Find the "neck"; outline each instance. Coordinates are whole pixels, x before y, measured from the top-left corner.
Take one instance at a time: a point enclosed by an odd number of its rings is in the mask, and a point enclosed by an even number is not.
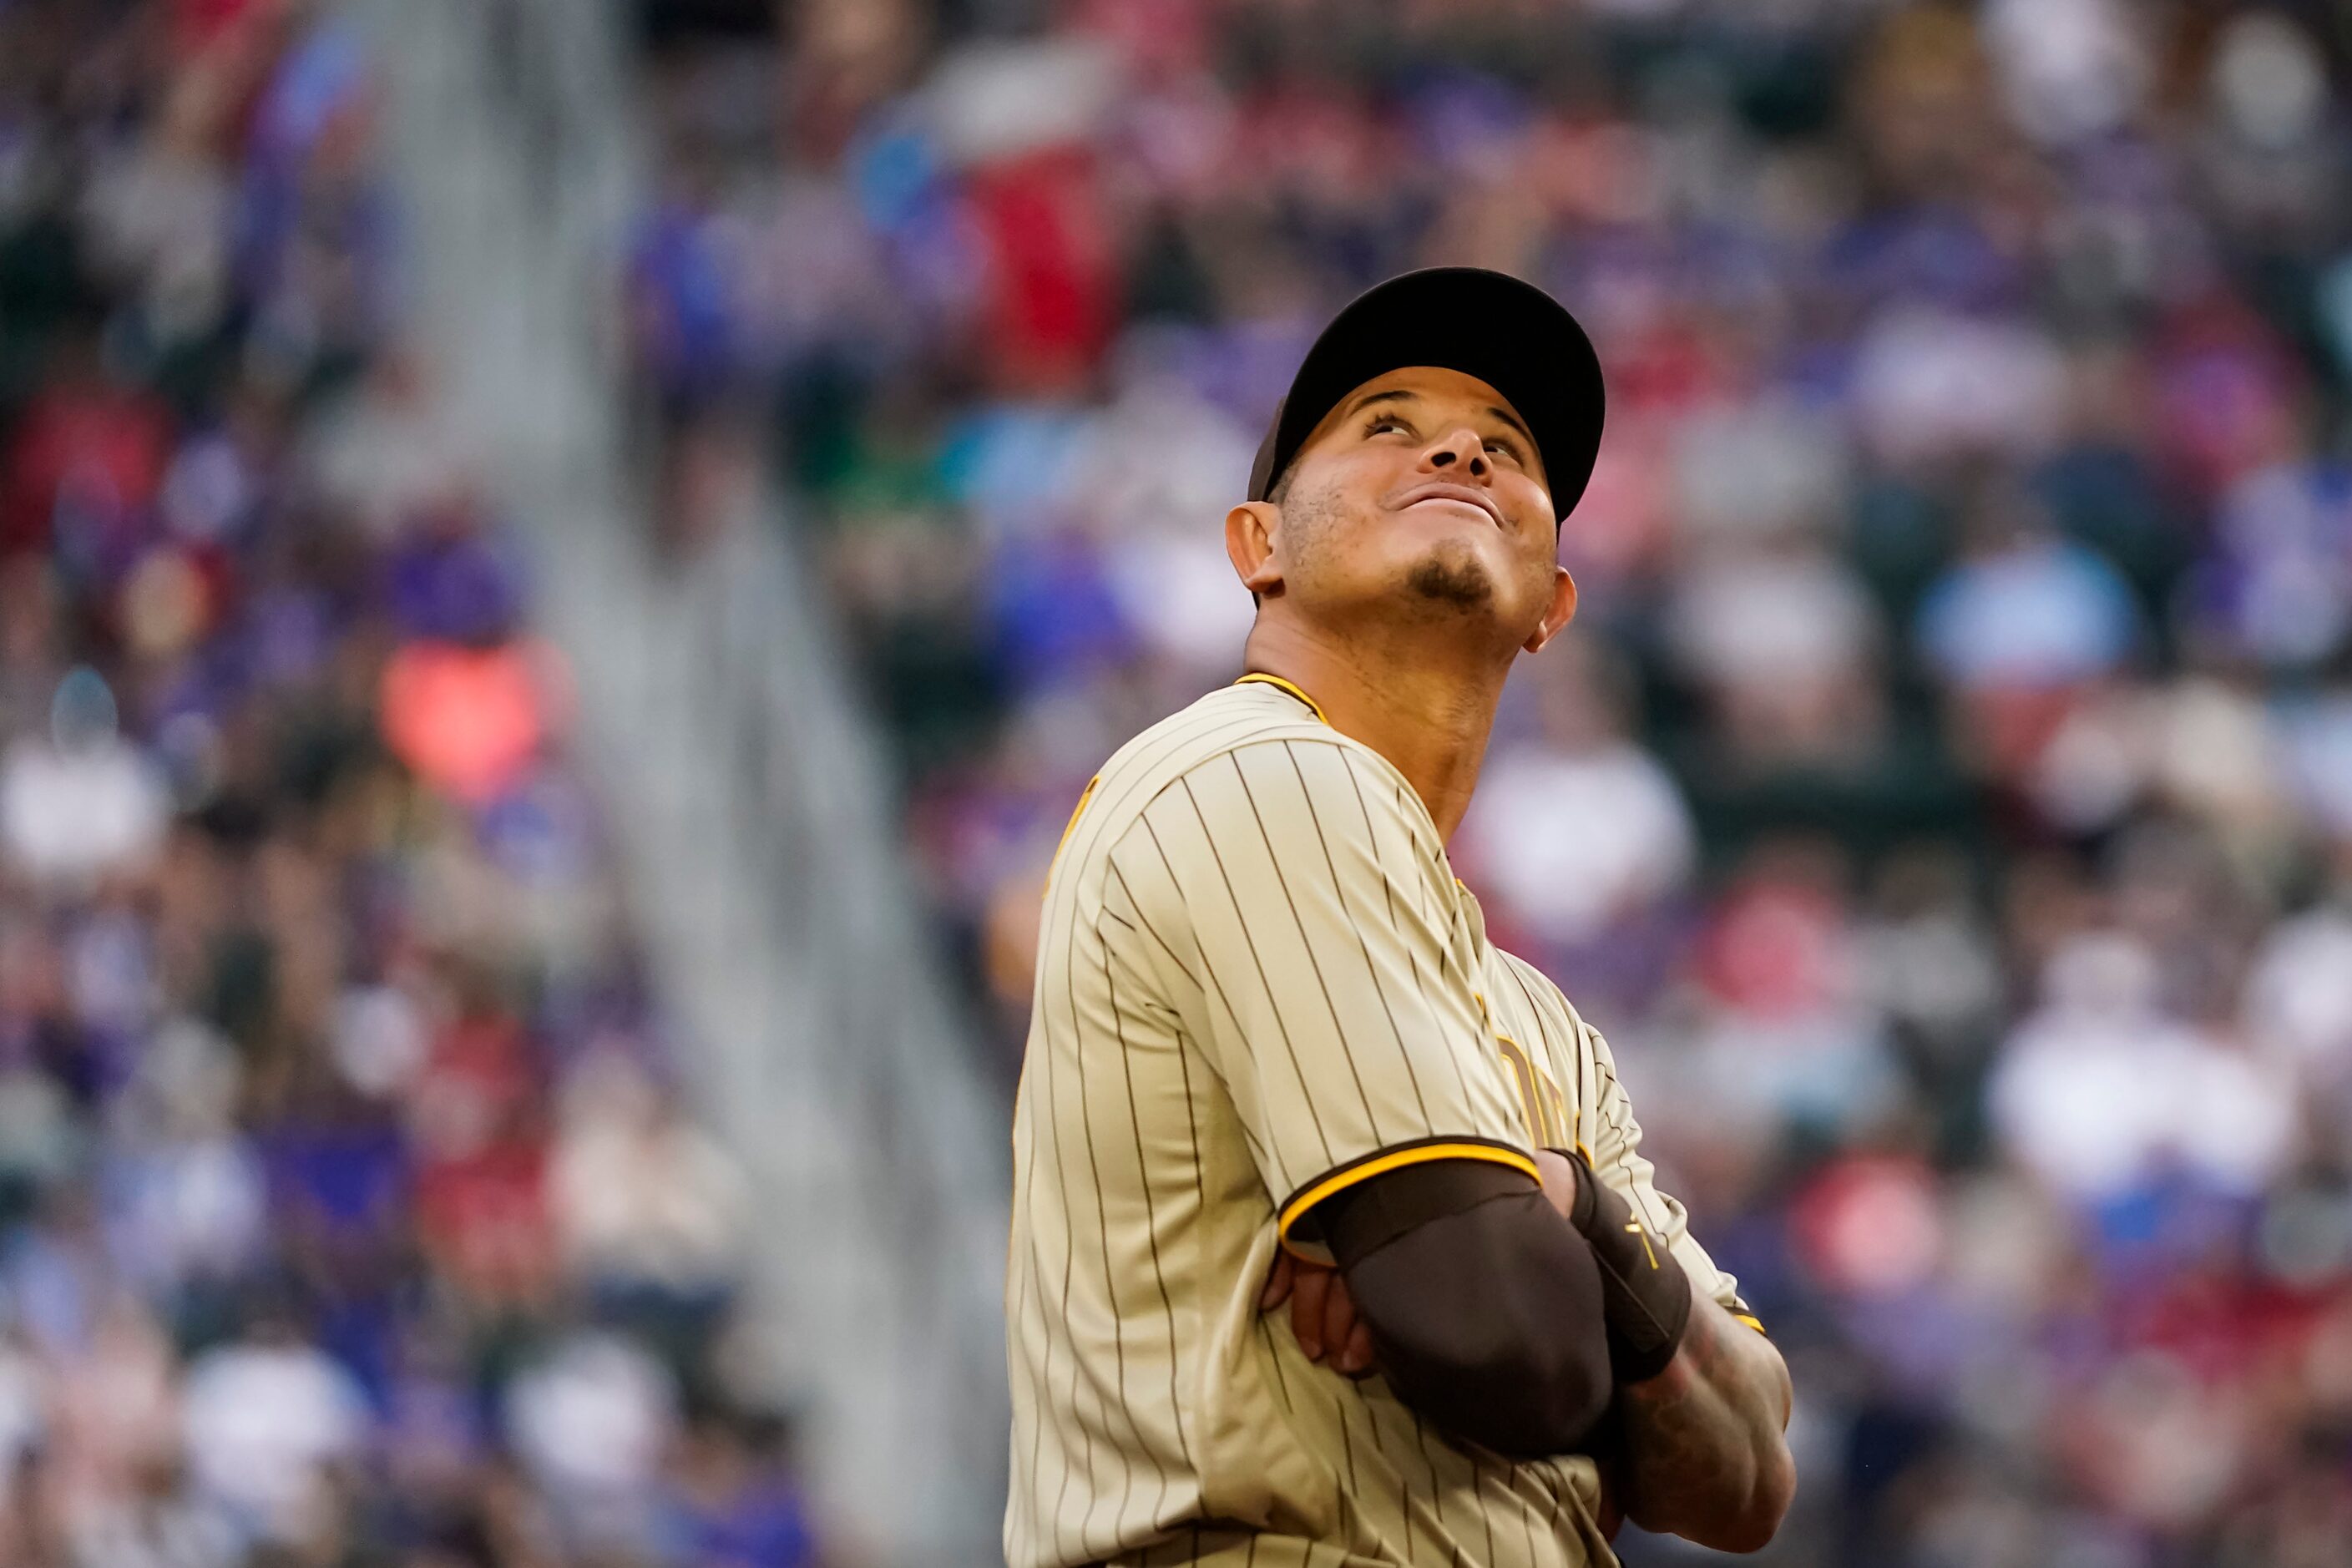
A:
[[[1261,615],[1244,647],[1245,670],[1280,676],[1314,698],[1331,727],[1370,746],[1394,764],[1419,795],[1444,840],[1450,841],[1466,811],[1486,748],[1509,661],[1496,662],[1483,647],[1469,654],[1461,637],[1402,639],[1385,647],[1343,642],[1315,627]]]

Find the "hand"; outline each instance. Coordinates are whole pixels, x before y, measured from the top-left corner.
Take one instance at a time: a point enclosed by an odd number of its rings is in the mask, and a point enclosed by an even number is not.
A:
[[[1564,1217],[1573,1221],[1580,1180],[1575,1163],[1557,1152],[1548,1149],[1536,1150],[1534,1156],[1546,1200]]]
[[[1260,1298],[1261,1310],[1271,1311],[1288,1300],[1294,1335],[1308,1361],[1329,1367],[1350,1378],[1362,1378],[1376,1370],[1370,1330],[1359,1318],[1343,1278],[1336,1268],[1297,1258],[1286,1249],[1278,1247],[1275,1263]]]

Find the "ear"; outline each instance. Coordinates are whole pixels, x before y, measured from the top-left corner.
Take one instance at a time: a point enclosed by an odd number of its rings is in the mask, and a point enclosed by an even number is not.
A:
[[[1237,504],[1225,515],[1225,542],[1229,559],[1244,586],[1255,595],[1278,594],[1284,584],[1281,572],[1274,558],[1274,536],[1282,518],[1278,507],[1270,502],[1255,501]]]
[[[1549,609],[1537,629],[1523,645],[1525,651],[1531,653],[1538,651],[1573,619],[1578,602],[1578,588],[1570,574],[1563,567],[1555,567],[1552,602]]]

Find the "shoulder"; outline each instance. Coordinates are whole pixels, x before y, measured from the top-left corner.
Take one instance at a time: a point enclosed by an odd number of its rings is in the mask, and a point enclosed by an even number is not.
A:
[[[1302,701],[1265,684],[1251,683],[1222,687],[1139,732],[1114,753],[1101,771],[1102,786],[1141,784],[1156,791],[1216,758],[1246,745],[1283,742],[1329,743],[1339,737]]]
[[[1331,889],[1334,910],[1381,886],[1435,888],[1446,876],[1442,844],[1424,807],[1397,770],[1376,752],[1327,726],[1306,702],[1274,687],[1253,683],[1222,689],[1138,735],[1106,763],[1072,823],[1047,890],[1098,889],[1109,884],[1143,916],[1173,918],[1203,897],[1253,902],[1261,898],[1317,901]]]
[[[1533,963],[1496,946],[1493,952],[1525,993],[1529,1003],[1579,1050],[1590,1055],[1597,1049],[1605,1050],[1596,1032],[1589,1026],[1555,982]]]
[[[1072,859],[1102,853],[1122,841],[1148,814],[1178,809],[1219,816],[1245,816],[1253,804],[1274,810],[1302,797],[1385,818],[1398,815],[1404,784],[1391,763],[1369,748],[1328,727],[1303,700],[1272,686],[1255,682],[1223,687],[1143,731],[1113,753],[1089,788],[1087,803],[1068,845]]]

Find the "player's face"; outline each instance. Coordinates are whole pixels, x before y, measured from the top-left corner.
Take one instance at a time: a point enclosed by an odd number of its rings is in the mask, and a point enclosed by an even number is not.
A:
[[[1294,611],[1337,626],[1365,618],[1441,618],[1490,629],[1500,647],[1532,646],[1560,611],[1566,574],[1559,568],[1552,504],[1536,447],[1518,416],[1491,385],[1458,371],[1412,366],[1375,377],[1343,397],[1305,444],[1268,540],[1270,560]]]

